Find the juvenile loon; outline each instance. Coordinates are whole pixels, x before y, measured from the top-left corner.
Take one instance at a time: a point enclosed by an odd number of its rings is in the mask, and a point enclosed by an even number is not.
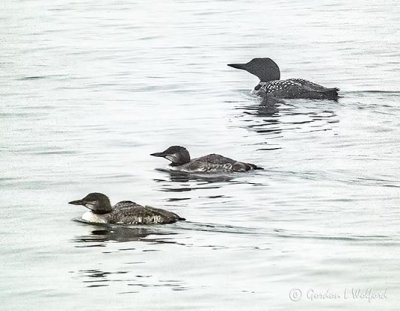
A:
[[[328,88],[303,79],[294,79],[280,80],[280,70],[277,64],[271,58],[255,58],[245,64],[228,64],[228,66],[239,69],[245,70],[259,78],[260,82],[255,88],[256,93],[262,96],[271,96],[276,98],[295,99],[303,98],[306,99],[337,99],[339,88]],[[259,92],[263,90],[263,94]]]
[[[191,160],[189,152],[186,148],[179,146],[172,146],[162,152],[152,153],[151,156],[159,157],[163,157],[172,162],[170,165],[171,166],[178,170],[188,172],[211,173],[241,172],[257,169],[262,169],[262,168],[250,163],[236,161],[218,154],[211,154]]]
[[[132,225],[141,224],[145,225],[152,224],[164,224],[173,223],[180,220],[186,220],[176,214],[168,211],[147,206],[142,206],[131,201],[122,201],[112,206],[108,197],[101,193],[90,193],[82,199],[69,202],[69,204],[78,205],[82,205],[91,210],[83,214],[82,219],[88,222],[94,223],[113,224],[123,224]]]

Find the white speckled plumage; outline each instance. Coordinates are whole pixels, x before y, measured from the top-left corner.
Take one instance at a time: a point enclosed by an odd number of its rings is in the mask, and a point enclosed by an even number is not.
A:
[[[293,99],[298,98],[321,99],[336,99],[338,95],[338,88],[327,88],[312,82],[302,79],[288,79],[286,80],[276,80],[265,82],[261,82],[255,87],[254,92],[259,95],[263,96],[264,94],[280,98]]]
[[[229,66],[246,71],[256,76],[260,79],[260,83],[255,87],[254,91],[261,96],[271,96],[274,98],[297,99],[295,98],[314,99],[337,99],[339,88],[327,88],[321,85],[302,79],[294,79],[280,80],[280,70],[277,64],[271,58],[255,58],[245,64],[229,64]]]

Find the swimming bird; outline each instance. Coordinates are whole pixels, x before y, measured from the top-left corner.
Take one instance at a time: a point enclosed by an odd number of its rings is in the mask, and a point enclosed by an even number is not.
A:
[[[263,169],[253,164],[244,162],[240,162],[223,156],[218,154],[211,154],[191,160],[190,155],[187,149],[181,146],[171,146],[162,152],[152,153],[151,156],[159,157],[163,157],[172,162],[169,165],[178,170],[187,172],[210,173],[242,172],[258,169]]]
[[[82,205],[91,210],[83,214],[82,219],[88,222],[94,223],[111,224],[142,225],[155,224],[163,224],[174,223],[177,221],[185,219],[172,212],[147,206],[143,206],[131,201],[122,201],[112,206],[109,199],[105,194],[99,193],[90,193],[82,199],[69,202],[69,204],[78,205]]]
[[[250,62],[243,64],[228,64],[228,66],[238,69],[245,70],[259,78],[260,82],[255,88],[256,93],[262,96],[271,96],[276,98],[293,99],[332,99],[334,100],[338,98],[338,88],[328,88],[312,82],[302,79],[294,79],[280,80],[280,70],[277,64],[271,58],[253,58]],[[263,90],[263,94],[259,92]]]

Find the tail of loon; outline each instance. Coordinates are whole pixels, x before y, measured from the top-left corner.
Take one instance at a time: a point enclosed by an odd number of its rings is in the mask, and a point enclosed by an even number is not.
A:
[[[246,163],[249,167],[249,171],[250,169],[257,170],[264,170],[264,168],[263,168],[251,163]]]
[[[339,89],[337,88],[325,88],[324,90],[320,91],[319,92],[323,94],[325,98],[330,99],[337,99],[338,97],[338,93]]]

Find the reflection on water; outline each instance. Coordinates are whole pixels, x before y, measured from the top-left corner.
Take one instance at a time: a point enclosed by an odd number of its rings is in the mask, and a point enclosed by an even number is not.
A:
[[[261,231],[256,229],[222,224],[208,223],[199,223],[188,221],[183,221],[170,225],[159,225],[137,226],[110,225],[85,223],[97,229],[90,230],[90,234],[81,236],[77,236],[74,240],[80,248],[82,242],[84,247],[103,246],[107,244],[97,244],[97,242],[103,242],[110,241],[121,242],[138,241],[160,243],[174,243],[174,236],[179,234],[178,232],[182,230],[201,231],[238,234],[254,234]],[[84,221],[78,221],[84,223]]]
[[[182,182],[197,181],[207,183],[229,182],[234,179],[235,175],[231,174],[211,174],[203,173],[205,174],[197,173],[191,173],[170,169],[156,169],[157,171],[169,174],[169,182]],[[156,182],[163,182],[167,180],[160,179],[155,179]]]
[[[117,271],[113,272],[109,271],[103,271],[96,269],[89,269],[87,270],[79,270],[78,275],[83,279],[82,281],[86,287],[90,288],[99,287],[105,287],[109,286],[113,283],[117,282],[117,283],[121,282],[125,283],[129,287],[133,287],[133,290],[125,290],[118,293],[119,294],[140,293],[140,288],[153,287],[155,288],[160,287],[164,287],[171,290],[176,291],[181,291],[186,289],[183,281],[170,279],[171,280],[158,280],[152,275],[141,275],[139,274],[135,275],[130,271]]]
[[[126,271],[108,272],[102,271],[95,269],[91,270],[82,270],[78,272],[84,277],[83,283],[85,283],[87,288],[88,287],[98,287],[109,286],[108,282],[110,282],[110,276],[115,275],[125,274],[128,272]],[[115,281],[117,280],[112,280]]]
[[[282,104],[255,105],[243,107],[237,107],[236,109],[241,111],[242,115],[241,118],[246,125],[245,126],[251,130],[261,134],[272,135],[272,136],[280,134],[286,131],[300,130],[302,132],[306,131],[309,132],[333,130],[333,124],[340,122],[334,110],[337,106],[331,106],[334,101],[324,100],[286,100],[286,104]]]
[[[257,115],[265,117],[276,117],[279,112],[279,104],[273,103],[268,103],[266,104],[262,104],[257,107]]]
[[[177,234],[165,228],[165,227],[161,229],[156,226],[149,226],[133,227],[116,225],[88,224],[97,228],[90,231],[90,234],[76,237],[74,240],[80,244],[76,247],[90,247],[105,246],[106,244],[101,242],[113,241],[118,242],[143,241],[158,243],[171,243],[168,241],[173,235]],[[148,238],[149,235],[157,237],[155,238]]]

